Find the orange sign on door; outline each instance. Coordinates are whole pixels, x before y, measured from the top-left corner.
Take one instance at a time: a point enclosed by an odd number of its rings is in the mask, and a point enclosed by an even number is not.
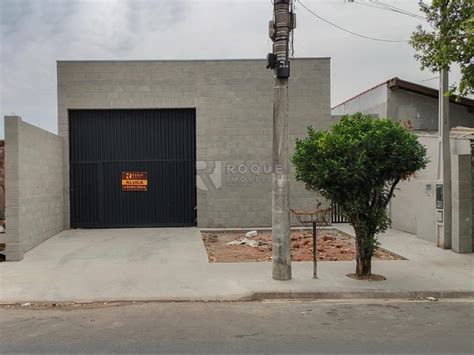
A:
[[[122,191],[126,192],[131,191],[147,191],[148,181],[147,172],[122,172]]]

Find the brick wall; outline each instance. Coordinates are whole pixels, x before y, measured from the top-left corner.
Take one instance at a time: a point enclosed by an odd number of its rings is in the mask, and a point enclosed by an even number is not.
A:
[[[24,253],[36,246],[63,229],[63,183],[62,146],[60,137],[24,122],[18,116],[5,116],[5,176],[6,198],[6,233],[0,237],[6,245],[4,253],[7,260],[21,260]]]
[[[272,145],[273,72],[265,68],[265,60],[211,60],[204,61],[60,61],[57,65],[58,87],[58,119],[59,135],[64,138],[64,225],[69,227],[68,109],[153,108],[196,108],[196,126],[198,171],[197,182],[197,205],[198,227],[230,227],[271,226],[271,174],[265,172],[271,163]],[[322,129],[328,128],[330,121],[330,60],[326,58],[293,59],[290,82],[289,115],[290,144],[293,148],[296,137],[304,136],[309,125]],[[315,209],[315,196],[291,178],[291,207],[299,209]]]

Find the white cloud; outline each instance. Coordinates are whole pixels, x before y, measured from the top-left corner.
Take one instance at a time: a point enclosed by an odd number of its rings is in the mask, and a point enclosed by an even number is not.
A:
[[[1,91],[0,112],[2,116],[13,112],[20,115],[26,120],[56,133],[56,59],[115,59],[264,58],[272,46],[267,37],[267,24],[273,10],[270,0],[241,1],[237,0],[194,1],[190,0],[100,0],[96,1],[62,0],[4,0],[0,2],[1,22]],[[421,72],[409,45],[378,42],[362,39],[341,31],[313,17],[297,5],[298,27],[295,33],[295,56],[332,56],[331,92],[333,105],[395,75],[416,82],[436,76],[428,72]],[[305,0],[305,4],[323,17],[359,33],[387,39],[408,39],[418,21],[408,17],[338,0],[325,1]],[[393,2],[386,1],[413,12],[418,12],[417,0]],[[436,86],[437,80],[432,80],[422,84]]]

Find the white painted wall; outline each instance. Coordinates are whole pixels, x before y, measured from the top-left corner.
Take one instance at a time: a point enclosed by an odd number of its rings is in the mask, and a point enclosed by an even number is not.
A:
[[[389,90],[388,95],[388,109],[387,116],[396,121],[405,122],[409,122],[412,129],[417,130],[426,130],[437,131],[438,127],[438,99],[402,90]],[[461,126],[468,127],[474,127],[474,113],[468,111],[467,107],[451,102],[449,107],[450,111],[450,123],[451,127]]]
[[[378,117],[387,117],[387,86],[384,82],[384,84],[367,91],[340,105],[332,108],[331,113],[334,116],[339,116],[347,114],[352,114],[358,112],[369,114],[378,115]]]
[[[431,242],[436,243],[436,225],[435,190],[437,178],[438,140],[436,134],[419,134],[419,140],[426,148],[430,162],[425,169],[417,173],[415,177],[398,185],[399,189],[396,193],[396,197],[391,201],[390,208],[392,223],[392,228],[415,234],[420,238]],[[466,176],[471,174],[471,166],[465,162],[466,158],[461,158],[464,162],[462,166],[459,165],[460,157],[471,156],[470,140],[461,138],[451,138],[451,159],[453,163],[452,175],[453,181],[453,206],[458,206],[458,210],[453,207],[453,243],[465,234],[472,229],[472,222],[470,218],[460,218],[459,205],[463,211],[462,215],[473,215],[464,209],[470,206],[463,200],[471,200],[472,192],[462,180],[467,180]],[[463,201],[459,201],[460,195]]]

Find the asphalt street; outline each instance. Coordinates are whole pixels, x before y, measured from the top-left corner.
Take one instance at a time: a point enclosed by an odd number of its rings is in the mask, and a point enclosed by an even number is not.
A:
[[[306,301],[242,302],[150,303],[113,306],[36,309],[19,308],[9,309],[4,307],[0,309],[0,349],[2,354],[19,352],[27,353],[261,353],[474,353],[474,300],[410,301]]]

